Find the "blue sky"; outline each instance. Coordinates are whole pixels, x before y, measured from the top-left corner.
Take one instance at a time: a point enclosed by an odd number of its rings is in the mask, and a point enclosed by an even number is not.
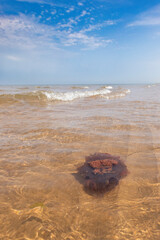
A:
[[[160,0],[92,0],[71,0],[67,1],[61,0],[0,0],[0,84],[81,84],[98,83],[102,84],[113,83],[149,83],[160,82]]]

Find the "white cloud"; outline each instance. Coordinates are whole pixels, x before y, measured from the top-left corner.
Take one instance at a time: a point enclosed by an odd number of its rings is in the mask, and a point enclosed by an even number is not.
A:
[[[90,14],[90,13],[84,10],[83,12],[82,10],[82,13],[74,18],[69,18],[68,22],[66,23],[59,23],[58,26],[60,28],[69,28],[71,32],[71,30],[75,27],[74,26],[78,24],[79,21],[80,23],[81,18],[86,15],[89,14]]]
[[[24,2],[37,3],[42,3],[40,4],[45,3],[47,2],[44,0],[16,0],[20,2]]]
[[[58,3],[60,4],[54,3],[54,1],[50,0],[15,0],[21,2],[37,3],[41,4],[45,4],[53,6],[62,7],[66,7],[66,4],[62,4]]]
[[[143,18],[139,20],[137,20],[129,24],[128,23],[128,27],[139,26],[153,26],[160,25],[160,17],[146,17],[144,18]]]
[[[91,16],[90,20],[93,21],[96,19],[92,17]]]
[[[68,13],[69,13],[75,10],[75,8],[73,7],[71,7],[67,10],[65,11]]]
[[[80,15],[75,18],[75,19],[78,23],[81,19],[82,18],[86,15],[90,15],[90,12],[88,12],[85,10],[83,10]]]
[[[19,16],[4,16],[0,17],[0,45],[3,46],[12,48],[16,49],[31,50],[35,49],[40,50],[46,50],[61,49],[65,46],[78,46],[82,49],[93,49],[105,46],[112,41],[111,40],[100,38],[102,37],[92,36],[91,33],[88,37],[87,31],[88,32],[94,29],[99,28],[106,24],[111,24],[111,22],[106,22],[100,25],[95,26],[91,26],[87,29],[77,31],[71,26],[77,23],[78,20],[71,19],[67,24],[60,24],[55,27],[39,23],[35,17],[29,18],[24,15]],[[67,30],[64,28],[69,28]]]
[[[68,22],[63,24],[61,23],[58,24],[58,27],[61,28],[70,28],[70,31],[73,27],[73,25],[76,25],[78,23],[75,19],[71,18],[70,17]]]
[[[46,19],[47,21],[51,20],[51,17],[49,17]]]
[[[84,10],[83,10],[80,15],[76,16],[73,20],[73,18],[69,18],[69,19],[68,23],[63,24],[59,24],[59,26],[64,27],[74,28],[72,27],[77,24],[81,19],[83,17],[88,14],[89,16],[90,13]]]
[[[33,18],[28,18],[23,15],[19,15],[21,16],[13,16],[7,17],[9,16],[0,17],[0,45],[11,47],[16,47],[24,49],[32,49],[36,48],[40,46],[43,46],[48,44],[49,47],[56,47],[56,44],[52,41],[53,35],[54,37],[57,33],[54,28],[46,26],[47,25],[40,24]]]
[[[50,13],[53,15],[54,15],[58,12],[55,10],[54,10]]]
[[[65,39],[65,43],[63,43],[67,46],[83,45],[85,46],[84,49],[94,49],[99,47],[103,47],[107,45],[113,41],[111,40],[105,40],[101,38],[91,36],[87,36],[87,35],[81,32],[77,32],[75,33],[70,33],[67,37],[67,39]]]
[[[83,6],[83,3],[82,2],[78,2],[79,7],[80,6]]]
[[[89,25],[89,27],[82,30],[82,32],[89,32],[95,30],[100,30],[100,29],[105,27],[108,26],[116,24],[116,21],[110,20],[106,20],[108,21],[104,21],[104,22],[92,25]]]
[[[160,4],[152,8],[147,11],[144,12],[139,15],[138,15],[136,20],[127,25],[128,27],[139,26],[153,26],[160,25]]]
[[[81,17],[86,16],[84,15],[91,14],[85,10],[83,10],[80,16]]]
[[[12,61],[20,61],[21,59],[19,57],[10,55],[7,55],[6,58]]]

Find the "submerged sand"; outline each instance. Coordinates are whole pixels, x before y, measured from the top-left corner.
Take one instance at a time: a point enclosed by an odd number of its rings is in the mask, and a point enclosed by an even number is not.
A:
[[[104,97],[90,97],[74,99],[70,101],[52,102],[32,100],[28,101],[2,101],[0,105],[0,120],[1,124],[0,133],[1,152],[0,161],[0,240],[23,240],[27,239],[44,240],[54,239],[59,240],[139,240],[158,240],[160,232],[160,186],[159,182],[160,164],[160,111],[159,86],[147,88],[147,86],[122,86],[126,89],[130,89],[131,93],[123,97],[108,99]],[[124,161],[129,171],[128,176],[121,180],[119,185],[102,197],[90,195],[85,192],[82,185],[76,180],[73,174],[77,172],[77,168],[84,163],[85,157],[96,152],[107,152],[111,154],[120,156]],[[30,87],[29,91],[33,91],[35,87]],[[99,89],[102,86],[95,86]],[[89,91],[87,87],[84,91]]]

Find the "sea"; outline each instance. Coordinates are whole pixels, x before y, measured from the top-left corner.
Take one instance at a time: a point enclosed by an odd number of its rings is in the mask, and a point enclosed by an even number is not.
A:
[[[160,84],[140,85],[89,85],[52,85],[0,86],[0,240],[136,240],[160,240]],[[112,190],[100,195],[87,193],[82,185],[75,177],[78,167],[84,164],[85,157],[95,153],[107,153],[118,156],[123,160],[129,172],[127,176],[120,180],[118,185]]]

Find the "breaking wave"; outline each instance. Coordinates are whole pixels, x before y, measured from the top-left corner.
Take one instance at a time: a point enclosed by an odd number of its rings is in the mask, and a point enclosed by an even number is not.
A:
[[[113,89],[113,87],[111,86],[102,86],[101,89]]]
[[[43,90],[44,91],[38,91],[26,92],[11,94],[0,94],[0,104],[6,103],[10,103],[11,104],[17,102],[28,102],[32,103],[37,102],[43,103],[61,101],[65,102],[72,101],[76,99],[87,98],[99,97],[109,99],[125,96],[131,90],[128,90],[124,89],[119,92],[111,90],[111,87],[109,90],[109,86],[106,88],[102,88],[95,90],[86,90],[76,91],[78,90],[66,92],[47,91]]]
[[[109,96],[105,96],[106,99],[115,99],[124,97],[128,94],[131,93],[130,89],[124,89],[126,90],[117,91],[108,95]]]
[[[103,90],[87,91],[77,91],[61,93],[59,91],[58,93],[54,92],[51,93],[47,92],[44,93],[46,96],[48,100],[52,100],[65,101],[70,101],[80,98],[91,97],[98,96],[102,96],[110,93],[110,90],[104,89]]]

